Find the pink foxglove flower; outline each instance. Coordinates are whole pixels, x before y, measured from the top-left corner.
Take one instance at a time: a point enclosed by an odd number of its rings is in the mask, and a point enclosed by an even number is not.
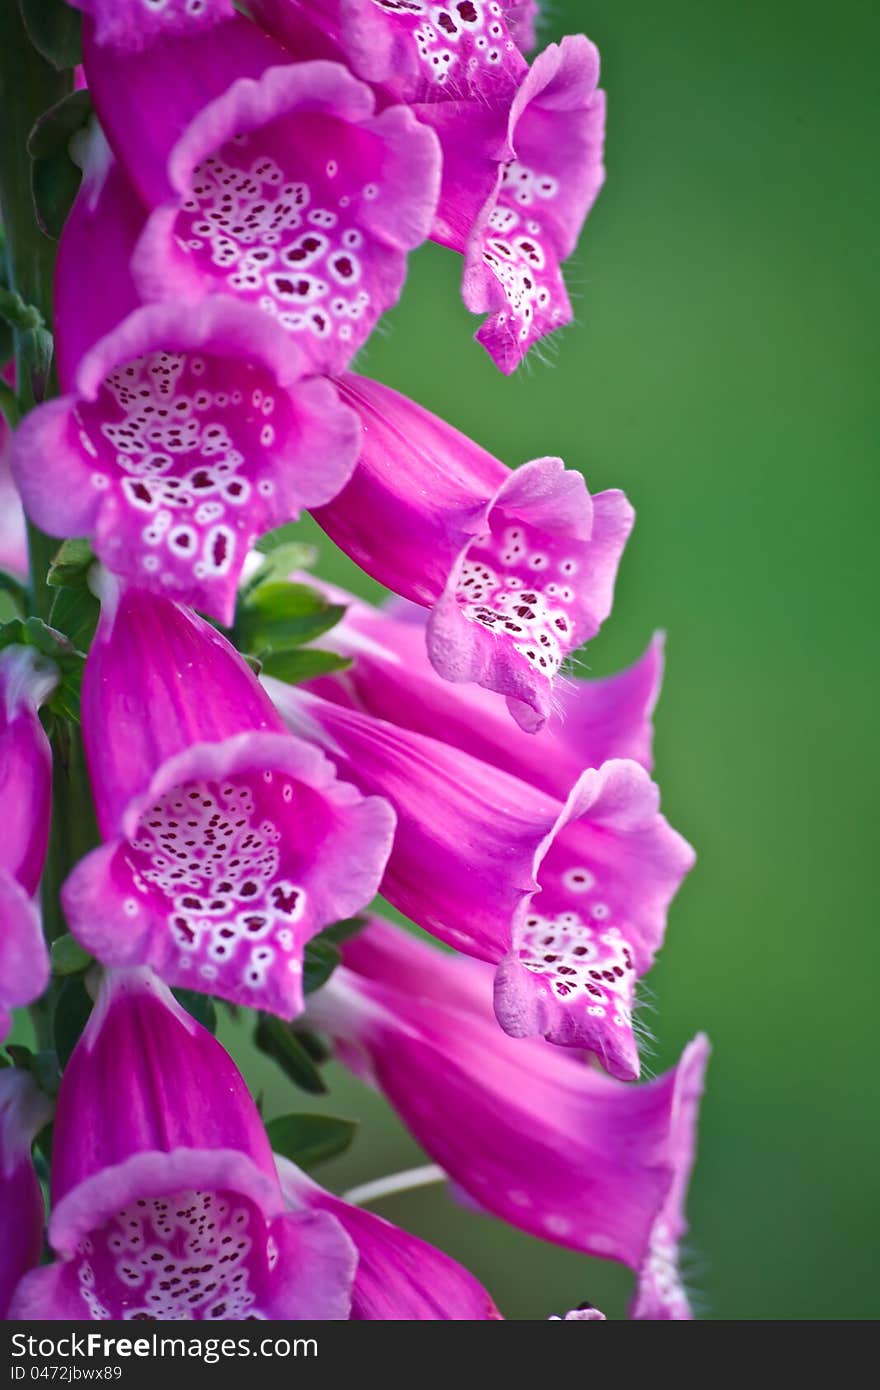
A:
[[[28,514],[50,535],[91,535],[98,555],[111,570],[136,583],[193,604],[228,624],[233,618],[237,582],[248,548],[261,533],[296,517],[303,507],[328,502],[347,481],[358,453],[357,417],[339,402],[329,381],[300,379],[306,362],[275,324],[254,309],[219,294],[189,305],[170,303],[136,309],[80,359],[72,392],[31,412],[14,435],[13,468]]]
[[[289,735],[249,667],[222,636],[189,611],[165,599],[108,584],[109,593],[83,679],[83,732],[99,825],[106,842],[78,864],[64,886],[63,899],[69,925],[85,948],[109,966],[150,965],[167,981],[290,1017],[302,1008],[302,949],[317,930],[368,905],[381,879],[393,832],[393,813],[385,801],[365,797],[335,777],[332,766],[316,748]]]
[[[475,1203],[518,1228],[587,1254],[621,1261],[638,1273],[639,1285],[634,1316],[685,1317],[686,1301],[676,1272],[674,1239],[684,1230],[683,1201],[695,1150],[696,1117],[709,1045],[702,1035],[689,1044],[675,1069],[647,1084],[629,1087],[602,1075],[575,1056],[531,1042],[506,1039],[495,1027],[485,1003],[484,966],[436,951],[397,928],[375,920],[344,947],[345,964],[309,1002],[309,1020],[338,1040],[340,1059],[384,1093],[428,1154]]]
[[[294,338],[316,371],[341,371],[368,336],[379,316],[397,300],[405,275],[407,254],[429,234],[439,189],[440,155],[436,137],[403,106],[388,107],[377,115],[374,93],[340,64],[323,61],[291,63],[285,50],[241,18],[189,40],[165,43],[122,65],[86,55],[90,86],[110,142],[152,212],[138,245],[133,269],[144,298],[194,300],[209,292],[229,293],[261,309]],[[149,142],[141,148],[143,109],[156,112]]]
[[[439,135],[443,153],[443,183],[431,237],[465,256],[463,296],[468,309],[491,316],[476,335],[502,371],[512,372],[536,340],[571,321],[572,311],[559,264],[574,251],[580,231],[604,181],[605,98],[598,88],[598,51],[583,35],[569,36],[540,53],[529,68],[516,43],[532,47],[534,6],[491,0],[446,4],[404,0],[305,0],[255,0],[255,18],[297,54],[341,58],[378,90],[382,102],[406,102]]]
[[[358,1262],[352,1294],[351,1320],[499,1320],[501,1316],[488,1293],[468,1271],[438,1249],[369,1211],[338,1198],[315,1183],[291,1162],[275,1156],[283,1191],[294,1208],[302,1207],[329,1212],[343,1226],[358,1251]]]
[[[440,740],[415,733],[270,679],[265,683],[290,729],[323,745],[341,773],[366,793],[389,798],[398,816],[397,832],[381,890],[387,900],[430,933],[465,953],[497,964],[495,1007],[500,1025],[514,1037],[543,1035],[554,1043],[593,1050],[613,1074],[627,1080],[639,1075],[638,1053],[631,1023],[635,980],[647,971],[663,938],[668,905],[693,861],[693,851],[659,813],[659,791],[641,765],[616,758],[581,773],[565,802]]]
[[[44,1206],[40,1184],[31,1159],[31,1146],[36,1135],[51,1118],[52,1104],[25,1071],[9,1067],[0,1072],[0,1227],[3,1237],[0,1247],[0,1319],[5,1319],[12,1295],[21,1277],[39,1263],[42,1250]]]
[[[662,680],[664,638],[657,633],[641,658],[631,667],[611,677],[597,679],[567,678],[556,683],[553,710],[543,730],[533,735],[512,726],[498,696],[475,685],[454,686],[439,677],[428,660],[425,641],[426,610],[405,602],[377,608],[332,585],[321,586],[330,601],[347,605],[344,618],[320,643],[351,659],[352,666],[341,674],[312,681],[308,687],[326,698],[431,737],[437,737],[519,777],[562,800],[585,766],[597,767],[610,758],[632,758],[650,771],[652,764],[653,713]]]
[[[71,4],[93,20],[96,42],[125,50],[140,50],[161,36],[179,33],[185,34],[209,27],[233,16],[235,12],[232,0],[68,0]]]
[[[537,340],[572,320],[572,310],[560,265],[573,253],[585,220],[604,182],[605,98],[598,88],[599,60],[597,50],[583,35],[565,37],[560,45],[552,44],[537,57],[514,99],[509,113],[508,142],[515,155],[500,167],[495,187],[483,206],[466,242],[463,298],[469,310],[491,315],[475,335],[504,373],[512,372]]]
[[[615,489],[590,497],[581,474],[555,458],[538,459],[513,472],[465,436],[405,397],[366,378],[347,376],[337,382],[342,400],[359,412],[363,428],[361,454],[351,480],[331,504],[315,511],[320,525],[363,569],[395,592],[431,610],[427,634],[430,659],[442,677],[455,682],[471,681],[506,695],[516,721],[529,730],[540,728],[553,707],[554,679],[565,657],[597,632],[610,611],[618,563],[633,522],[633,511],[623,494]]]
[[[96,1006],[63,1076],[54,1128],[49,1238],[58,1260],[24,1277],[13,1300],[11,1315],[19,1319],[133,1319],[240,1320],[255,1318],[347,1319],[355,1258],[352,1245],[339,1223],[324,1212],[287,1211],[262,1121],[238,1071],[220,1044],[176,1004],[169,991],[147,970],[107,973]]]
[[[57,683],[56,669],[31,647],[9,646],[0,651],[0,803],[4,808],[4,824],[0,844],[0,1039],[6,1036],[10,1026],[9,1009],[30,1003],[42,993],[48,981],[49,965],[38,908],[34,900],[42,872],[49,832],[51,800],[51,750],[37,711]]]

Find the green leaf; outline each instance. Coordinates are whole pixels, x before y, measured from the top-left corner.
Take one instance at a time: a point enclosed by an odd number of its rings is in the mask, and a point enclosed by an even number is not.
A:
[[[272,1015],[260,1014],[254,1034],[254,1042],[259,1049],[277,1063],[288,1078],[302,1089],[312,1094],[326,1094],[327,1088],[316,1065],[290,1025]]]
[[[0,570],[0,592],[8,594],[21,616],[27,611],[28,597],[26,586],[6,571]]]
[[[30,1072],[32,1070],[33,1054],[30,1049],[23,1045],[18,1044],[6,1043],[6,1051],[11,1059],[13,1064],[16,1068]]]
[[[314,940],[330,941],[338,945],[349,939],[365,928],[367,924],[367,917],[356,916],[351,918],[341,920],[324,929]]]
[[[55,1007],[53,1019],[53,1030],[55,1046],[61,1068],[66,1067],[75,1046],[87,1022],[92,1010],[92,1001],[85,988],[81,976],[75,975],[67,978],[61,988]]]
[[[82,61],[81,27],[82,19],[81,14],[71,8],[62,0],[18,0],[21,16],[30,41],[40,54],[58,71],[77,67]]]
[[[87,652],[94,636],[100,614],[100,603],[87,587],[57,589],[52,604],[50,614],[50,626],[67,636],[74,648],[81,652]]]
[[[24,619],[14,618],[0,625],[0,649],[13,645],[25,645],[33,647],[52,662],[58,677],[58,684],[45,705],[49,713],[63,719],[79,720],[80,687],[85,656],[76,650],[66,636],[35,617]]]
[[[87,124],[93,113],[92,101],[88,90],[78,90],[68,94],[44,113],[35,123],[27,142],[28,152],[34,160],[46,159],[62,149],[66,150],[69,141],[73,135]]]
[[[271,1120],[265,1127],[273,1150],[292,1161],[302,1168],[308,1170],[346,1151],[353,1141],[357,1128],[356,1122],[325,1115],[307,1114],[292,1114]]]
[[[211,1033],[215,1035],[217,1027],[217,1017],[216,1008],[213,1000],[210,996],[186,989],[176,988],[171,991],[179,1003],[194,1019]]]
[[[64,541],[51,562],[46,581],[48,586],[58,588],[78,588],[87,586],[88,573],[96,558],[88,540],[77,538]]]
[[[288,522],[264,534],[255,544],[254,549],[261,554],[270,555],[275,551],[294,549],[298,551],[302,558],[300,563],[306,566],[315,560],[317,553],[315,547],[298,540],[299,522]]]
[[[28,150],[32,158],[31,184],[34,206],[39,226],[48,237],[58,240],[80,185],[82,176],[80,168],[71,157],[70,142],[75,133],[86,125],[92,114],[92,104],[88,91],[81,90],[70,93],[48,111],[36,122],[28,140]]]
[[[304,949],[303,972],[303,990],[306,995],[311,994],[327,982],[335,969],[341,962],[341,953],[332,941],[324,940],[319,936],[308,942]]]
[[[50,955],[52,972],[55,976],[64,977],[82,972],[93,963],[93,958],[70,933],[66,933],[55,940],[51,946]]]
[[[53,1134],[53,1123],[50,1122],[40,1130],[36,1137],[34,1142],[37,1152],[43,1159],[48,1166],[51,1166]]]
[[[57,1096],[60,1084],[60,1072],[58,1056],[54,1050],[43,1050],[34,1055],[31,1062],[31,1072],[38,1085],[43,1092],[53,1098]]]
[[[311,641],[334,626],[344,616],[345,606],[328,603],[321,594],[304,584],[274,583],[263,584],[241,603],[235,626],[236,645],[242,650],[260,655]]]
[[[262,671],[292,685],[346,669],[352,664],[350,659],[332,652],[311,648],[294,647],[294,648],[265,653],[261,659]]]
[[[266,534],[256,544],[254,548],[266,557],[260,566],[241,587],[241,597],[244,601],[257,589],[267,583],[288,580],[290,575],[299,570],[312,568],[317,559],[317,551],[314,546],[296,539],[299,527],[297,522],[286,524]]]

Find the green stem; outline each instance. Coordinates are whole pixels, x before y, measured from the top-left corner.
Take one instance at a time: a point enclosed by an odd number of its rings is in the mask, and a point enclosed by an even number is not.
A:
[[[12,295],[19,295],[24,311],[13,324],[18,405],[22,415],[56,390],[51,365],[52,291],[56,244],[44,235],[37,224],[31,190],[31,162],[26,143],[37,119],[72,90],[73,73],[56,71],[29,43],[16,0],[0,0],[0,104],[5,124],[0,145],[0,214],[4,229],[5,279]],[[57,721],[53,735],[53,800],[52,825],[42,886],[44,930],[50,942],[66,930],[60,902],[60,887],[75,862],[97,842],[94,818],[79,729],[69,723]],[[31,610],[45,621],[49,616],[54,592],[45,584],[49,565],[60,543],[28,524]],[[31,1009],[38,1048],[51,1046],[52,990]]]

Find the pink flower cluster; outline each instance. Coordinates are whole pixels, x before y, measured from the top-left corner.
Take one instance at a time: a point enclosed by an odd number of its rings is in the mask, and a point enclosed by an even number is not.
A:
[[[350,370],[353,357],[403,288],[408,253],[430,237],[463,257],[463,301],[484,319],[476,336],[506,374],[572,314],[561,271],[602,184],[604,107],[594,46],[569,36],[529,61],[536,4],[520,0],[251,0],[247,19],[226,0],[71,0],[84,14],[85,77],[97,117],[81,144],[84,179],[59,245],[55,289],[57,358],[62,394],[28,413],[12,439],[11,472],[31,521],[54,537],[88,537],[101,563],[91,578],[102,609],[81,682],[82,731],[101,843],[74,866],[61,897],[75,941],[101,966],[88,976],[97,1001],[63,1074],[55,1112],[48,1237],[55,1260],[38,1268],[44,1213],[30,1147],[52,1108],[24,1070],[0,1070],[0,1207],[9,1236],[0,1255],[0,1316],[43,1319],[493,1319],[502,1316],[481,1283],[447,1255],[321,1187],[273,1149],[234,1061],[171,993],[191,990],[325,1034],[347,1066],[382,1091],[428,1155],[470,1203],[539,1238],[625,1264],[637,1274],[633,1318],[690,1318],[677,1263],[708,1043],[698,1036],[672,1071],[640,1085],[635,987],[662,945],[668,908],[695,856],[662,815],[652,771],[651,722],[663,668],[659,638],[633,668],[606,680],[574,679],[563,664],[607,619],[633,509],[619,490],[590,494],[580,472],[549,456],[511,468],[411,400]],[[50,968],[34,902],[49,830],[51,752],[37,713],[56,676],[27,646],[0,652],[0,778],[8,820],[0,857],[0,1022],[44,991]],[[229,637],[255,541],[303,512],[397,600],[379,609],[301,575],[345,615],[320,641],[349,664],[298,686],[256,674]],[[367,912],[327,984],[305,997],[305,947],[326,927]],[[445,948],[370,913],[376,894]]]

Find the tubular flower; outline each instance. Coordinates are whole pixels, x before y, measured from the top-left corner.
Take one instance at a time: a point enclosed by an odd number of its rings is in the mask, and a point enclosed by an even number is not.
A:
[[[667,1206],[674,1201],[679,1214],[694,1153],[697,1110],[709,1048],[703,1036],[693,1040],[674,1069],[646,1085],[625,1086],[600,1074],[576,1057],[525,1041],[512,1041],[498,1032],[483,1001],[485,967],[437,951],[395,927],[375,920],[344,947],[345,966],[309,1002],[309,1020],[338,1040],[340,1058],[384,1093],[426,1151],[473,1202],[514,1226],[567,1247],[628,1264],[640,1278],[635,1316],[651,1296],[653,1318],[686,1305],[675,1270]],[[659,1230],[664,1237],[664,1280],[656,1279]]]
[[[425,609],[403,603],[377,608],[329,584],[320,586],[330,600],[347,605],[344,619],[320,641],[352,661],[345,673],[312,681],[309,688],[326,698],[419,733],[438,738],[519,777],[553,796],[564,798],[584,766],[596,767],[610,758],[632,758],[650,771],[652,763],[653,714],[662,681],[664,638],[657,633],[641,658],[631,667],[609,678],[560,680],[554,691],[554,708],[543,730],[533,735],[512,727],[498,696],[475,685],[453,687],[437,675],[427,657],[425,642]]]
[[[4,1235],[0,1249],[0,1319],[5,1319],[13,1292],[22,1276],[39,1263],[42,1250],[44,1206],[40,1184],[31,1159],[31,1147],[36,1134],[48,1123],[52,1113],[51,1101],[37,1088],[29,1073],[15,1068],[0,1070],[0,1227]]]
[[[315,371],[341,371],[368,336],[379,316],[397,300],[406,273],[406,254],[428,236],[439,192],[440,155],[436,137],[402,105],[376,112],[373,92],[340,64],[321,60],[291,63],[289,54],[248,22],[238,18],[192,39],[165,42],[148,53],[111,65],[98,52],[86,53],[90,87],[111,144],[151,212],[132,262],[135,280],[143,298],[194,300],[209,292],[231,294],[263,311],[292,336]],[[156,128],[142,149],[140,111],[157,110]]]
[[[111,570],[137,583],[194,604],[227,624],[233,619],[237,582],[248,548],[261,533],[297,516],[301,508],[329,501],[348,479],[358,451],[357,417],[340,403],[329,381],[300,379],[305,364],[300,354],[265,316],[226,296],[210,296],[191,306],[171,303],[136,309],[86,353],[77,367],[73,391],[30,412],[15,435],[12,467],[28,513],[50,535],[92,535],[98,555]]]
[[[472,681],[507,696],[516,721],[531,731],[541,727],[553,706],[554,679],[565,657],[597,632],[610,611],[618,563],[633,522],[633,511],[623,494],[613,489],[591,498],[581,475],[555,458],[538,459],[513,472],[465,436],[405,397],[366,378],[346,376],[337,383],[342,400],[358,412],[363,429],[361,453],[351,480],[332,502],[314,513],[320,525],[365,571],[400,595],[432,610],[427,631],[429,657],[441,677],[456,682]]]
[[[30,1003],[42,993],[48,983],[49,965],[38,909],[34,901],[43,868],[49,831],[51,800],[51,750],[37,712],[44,699],[52,692],[58,678],[54,667],[29,647],[9,646],[0,651],[0,803],[4,808],[4,831],[0,841],[0,1041],[10,1031],[10,1008]]]
[[[343,1226],[358,1251],[358,1264],[352,1291],[351,1320],[495,1320],[502,1319],[489,1294],[469,1272],[438,1249],[372,1213],[336,1197],[317,1185],[288,1160],[275,1156],[282,1188],[292,1206],[328,1212]]]
[[[167,981],[290,1017],[302,1008],[302,949],[315,932],[369,904],[381,879],[393,832],[393,813],[383,800],[362,797],[353,787],[336,779],[332,766],[317,749],[290,736],[247,665],[222,636],[186,609],[143,591],[110,587],[83,679],[83,732],[99,825],[106,842],[77,865],[64,886],[63,900],[70,928],[90,953],[111,966],[150,965]],[[198,699],[181,698],[181,683],[194,673],[198,681]]]
[[[530,68],[517,47],[534,45],[534,6],[495,0],[439,4],[421,0],[321,0],[255,0],[255,17],[294,52],[340,58],[377,89],[381,102],[405,102],[439,135],[443,155],[443,178],[432,238],[465,256],[463,298],[469,310],[491,316],[476,335],[503,372],[512,372],[535,341],[571,320],[572,312],[559,264],[570,255],[604,179],[603,161],[605,98],[597,88],[599,61],[597,50],[583,35],[568,36],[539,54]]]
[[[235,13],[232,0],[68,0],[72,5],[91,18],[97,43],[125,50],[140,50],[161,36],[179,33],[193,33],[232,17]]]
[[[355,1253],[341,1226],[325,1212],[287,1212],[262,1122],[238,1070],[218,1042],[177,1005],[167,988],[147,970],[107,972],[96,1006],[63,1076],[54,1128],[49,1239],[58,1259],[22,1279],[9,1312],[17,1319],[135,1319],[240,1320],[258,1318],[347,1318]]]
[[[593,1050],[611,1072],[625,1080],[639,1075],[631,1014],[635,980],[648,969],[663,938],[667,907],[693,860],[693,851],[659,813],[659,792],[639,763],[615,758],[581,774],[564,802],[452,746],[329,702],[312,693],[267,680],[266,685],[290,729],[323,745],[341,773],[366,792],[389,798],[398,816],[398,829],[381,890],[390,903],[439,939],[477,958],[496,963],[495,1006],[500,1025],[514,1037],[542,1034],[552,1042]]]

